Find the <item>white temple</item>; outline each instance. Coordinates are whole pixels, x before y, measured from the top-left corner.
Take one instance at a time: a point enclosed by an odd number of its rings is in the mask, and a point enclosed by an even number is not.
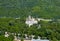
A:
[[[34,24],[37,24],[38,22],[36,19],[30,16],[27,18],[25,23],[28,25],[29,25],[29,27]]]
[[[33,25],[34,24],[38,24],[38,21],[42,21],[40,20],[45,21],[52,21],[52,19],[48,19],[38,18],[34,18],[29,15],[27,19],[26,17],[26,22],[25,22],[28,26],[29,24],[29,27]]]

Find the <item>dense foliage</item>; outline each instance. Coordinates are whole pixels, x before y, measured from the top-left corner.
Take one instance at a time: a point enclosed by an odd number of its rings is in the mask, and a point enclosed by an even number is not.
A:
[[[60,16],[60,0],[0,0],[0,17],[4,16],[7,17],[19,17],[28,16],[29,14],[36,17],[39,17],[48,18],[46,17],[51,18],[60,18],[59,14]]]
[[[0,41],[3,41],[4,40],[4,41],[12,41],[12,39],[10,39],[11,37],[8,38],[4,38],[3,34],[4,35],[4,32],[8,31],[7,32],[10,32],[10,33],[20,33],[21,35],[20,37],[24,37],[24,34],[27,34],[29,36],[29,35],[35,35],[36,37],[35,38],[37,38],[37,36],[40,36],[41,37],[41,39],[48,39],[52,41],[60,41],[60,22],[57,21],[50,21],[51,22],[41,21],[37,25],[36,24],[30,27],[28,27],[28,25],[25,24],[25,20],[24,19],[15,19],[15,18],[0,18],[0,37],[2,37],[0,38],[1,39]],[[38,26],[40,24],[41,26],[39,26],[39,29]],[[1,38],[3,38],[3,40]],[[4,39],[6,39],[6,40],[4,40]],[[22,35],[23,35],[23,36]],[[8,40],[7,40],[8,39]]]
[[[13,41],[13,38],[9,36],[9,38],[5,38],[4,36],[4,32],[6,31],[12,33],[20,33],[22,38],[23,36],[24,38],[24,34],[28,34],[28,36],[31,35],[35,35],[37,37],[34,38],[37,38],[38,35],[39,37],[40,35],[41,39],[45,39],[45,38],[50,40],[53,41],[60,41],[60,20],[57,21],[56,19],[60,19],[60,0],[0,0],[0,41]],[[25,24],[25,18],[29,15],[30,15],[34,17],[38,17],[41,18],[39,17],[44,18],[51,18],[55,20],[49,22],[43,21],[41,21],[37,24],[35,24],[29,28],[28,25]],[[18,17],[22,19],[14,19]],[[40,25],[42,26],[38,28],[39,25]],[[6,18],[7,17],[9,18]]]

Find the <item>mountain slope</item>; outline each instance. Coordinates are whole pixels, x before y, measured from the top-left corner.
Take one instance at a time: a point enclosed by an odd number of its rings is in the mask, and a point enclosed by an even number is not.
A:
[[[4,16],[9,17],[19,17],[20,16],[21,17],[31,15],[37,17],[39,17],[48,18],[46,17],[51,18],[56,18],[54,17],[59,18],[60,18],[59,16],[60,14],[60,0],[0,0],[0,17]]]

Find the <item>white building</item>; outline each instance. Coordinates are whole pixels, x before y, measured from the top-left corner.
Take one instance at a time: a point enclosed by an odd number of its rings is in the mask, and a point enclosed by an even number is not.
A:
[[[15,36],[14,37],[14,41],[22,41],[19,39]]]
[[[30,16],[27,18],[25,23],[28,25],[29,25],[29,27],[34,24],[37,24],[38,22],[36,19]]]
[[[52,19],[49,19],[37,18],[38,21],[42,20],[43,21],[52,21]]]
[[[34,39],[30,40],[33,41],[48,41],[50,40],[46,40]]]
[[[34,24],[38,24],[38,21],[42,21],[40,20],[45,21],[52,21],[52,19],[48,19],[38,18],[34,18],[30,16],[29,15],[27,19],[26,17],[26,22],[25,22],[28,26],[29,24],[29,27]]]
[[[6,37],[9,37],[8,31],[7,33],[6,31],[4,36]]]
[[[50,41],[47,39],[41,39],[40,35],[39,37],[38,35],[38,39],[33,39],[32,37],[32,40],[30,41]],[[33,35],[34,38],[36,36]]]

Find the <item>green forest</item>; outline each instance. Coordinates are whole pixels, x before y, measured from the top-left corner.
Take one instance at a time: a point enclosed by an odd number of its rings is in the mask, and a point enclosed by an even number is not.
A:
[[[14,38],[13,35],[10,35],[8,38],[4,37],[4,34],[6,31],[12,33],[16,33],[16,34],[20,33],[21,35],[19,36],[24,38],[24,34],[27,34],[28,36],[31,35],[35,35],[35,37],[36,39],[39,35],[41,38],[42,39],[47,39],[51,41],[60,41],[60,0],[0,0],[0,41],[13,41]],[[26,18],[28,16],[30,15],[36,18],[37,17],[38,18],[51,19],[54,21],[39,21],[38,24],[34,24],[33,26],[29,27],[29,26],[25,24]],[[41,27],[38,28],[38,27],[40,23]],[[16,18],[20,18],[21,19],[16,19]]]
[[[25,24],[25,19],[22,18],[22,19],[8,18],[0,18],[0,41],[13,41],[13,35],[9,36],[8,38],[4,37],[4,32],[7,32],[5,31],[12,33],[18,33],[16,34],[20,33],[22,35],[19,37],[24,37],[24,34],[26,34],[29,36],[30,35],[35,35],[36,40],[38,36],[40,36],[42,40],[43,39],[49,39],[51,41],[60,41],[60,22],[56,20],[57,21],[48,21],[50,22],[44,21],[38,21],[40,22],[37,24],[32,25],[34,26],[29,27],[29,26]],[[39,23],[40,24],[42,26],[38,28]]]
[[[24,17],[25,15],[25,17],[29,15],[31,15],[35,17],[49,18],[60,18],[59,14],[60,16],[60,0],[0,0],[0,17],[4,17],[2,16],[9,17],[15,17],[13,18],[20,17]]]

